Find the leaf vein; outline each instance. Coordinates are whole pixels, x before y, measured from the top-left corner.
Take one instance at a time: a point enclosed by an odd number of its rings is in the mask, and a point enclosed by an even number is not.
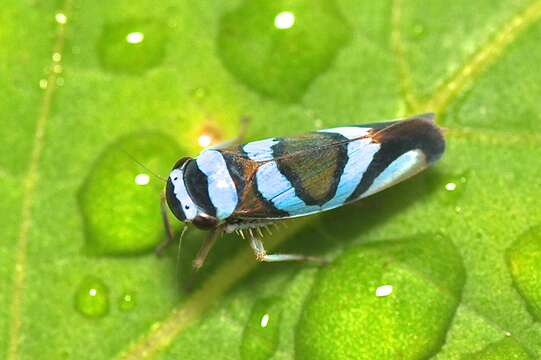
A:
[[[32,213],[33,199],[39,175],[39,163],[43,152],[45,129],[49,116],[56,87],[57,74],[54,67],[60,65],[59,61],[52,61],[47,77],[47,87],[42,98],[36,123],[31,156],[28,168],[23,180],[23,194],[21,212],[21,221],[16,242],[14,272],[12,290],[12,298],[9,315],[9,345],[7,358],[14,360],[18,357],[22,324],[21,314],[22,310],[22,304],[26,282],[26,271],[28,240],[29,232],[32,222]],[[58,23],[55,43],[52,52],[62,54],[65,36],[65,24]],[[70,0],[65,0],[63,7],[64,14],[69,13]]]
[[[478,49],[468,61],[453,74],[438,88],[433,96],[424,103],[419,106],[418,111],[422,112],[428,109],[437,113],[444,112],[451,101],[459,95],[465,87],[480,75],[485,68],[495,61],[502,54],[504,49],[514,42],[520,34],[537,21],[541,16],[541,1],[538,0],[532,3],[521,12],[513,17],[505,24],[501,27],[502,29]]]
[[[393,0],[391,6],[391,34],[390,38],[391,44],[391,50],[394,55],[395,61],[397,65],[400,89],[406,105],[407,110],[419,108],[419,102],[413,90],[410,71],[404,55],[404,49],[401,37],[400,24],[401,26],[401,0]]]

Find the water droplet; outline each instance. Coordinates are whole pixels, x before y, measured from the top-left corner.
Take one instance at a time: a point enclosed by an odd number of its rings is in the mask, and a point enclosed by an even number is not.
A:
[[[295,359],[397,359],[414,359],[429,358],[439,351],[460,300],[465,278],[465,272],[459,252],[450,239],[437,235],[429,234],[408,239],[379,242],[350,248],[326,267],[321,269],[304,306],[303,311],[297,325],[295,337]],[[389,294],[385,299],[374,295],[375,288],[383,295]],[[382,346],[381,339],[389,339],[389,333],[393,338]],[[396,289],[401,289],[398,297]]]
[[[98,45],[99,57],[103,67],[110,71],[135,74],[143,72],[160,64],[165,56],[166,33],[165,30],[167,28],[158,22],[151,20],[133,20],[123,22],[108,24],[104,26]]]
[[[468,172],[464,172],[458,175],[449,177],[444,180],[443,190],[445,195],[444,200],[445,203],[454,205],[461,199],[464,194],[466,188],[467,182],[467,178]]]
[[[346,44],[350,37],[350,28],[333,0],[300,0],[293,2],[286,0],[266,2],[256,2],[245,0],[241,6],[232,12],[225,14],[221,20],[218,41],[219,55],[228,70],[243,82],[261,93],[284,101],[293,102],[300,99],[311,82],[330,66],[339,49]]]
[[[59,12],[55,14],[55,21],[60,24],[66,24],[67,20],[67,18],[65,14],[61,12]]]
[[[204,88],[195,88],[191,93],[192,97],[197,100],[199,101],[206,97],[208,94],[208,90]]]
[[[119,309],[123,311],[130,311],[134,309],[136,305],[136,303],[135,294],[131,292],[124,292],[119,299]]]
[[[424,25],[420,23],[417,23],[413,26],[412,31],[413,37],[416,39],[420,39],[424,37],[426,34],[425,27]]]
[[[392,294],[393,290],[393,286],[391,285],[381,285],[376,289],[375,293],[377,297],[386,297]]]
[[[141,173],[136,175],[134,180],[137,185],[141,185],[141,186],[149,184],[150,180],[150,176],[144,173]]]
[[[131,44],[137,44],[141,43],[144,39],[144,34],[140,32],[131,32],[133,33],[129,33],[126,37],[126,41]]]
[[[279,330],[281,314],[280,302],[274,297],[270,297],[257,300],[253,307],[247,323],[246,323],[240,348],[241,358],[247,360],[260,360],[269,359],[275,352],[277,348],[279,339]]]
[[[430,178],[430,184],[436,188],[439,200],[443,205],[454,207],[455,211],[459,212],[463,209],[459,206],[458,206],[466,191],[468,180],[470,177],[470,170],[463,171],[453,174],[439,174]]]
[[[39,82],[39,87],[42,89],[46,89],[48,85],[48,83],[47,79],[41,79]]]
[[[125,136],[104,150],[87,176],[78,194],[78,198],[83,218],[88,251],[92,254],[114,255],[131,254],[149,251],[163,239],[163,225],[160,214],[159,198],[164,185],[163,181],[155,177],[150,171],[165,177],[181,153],[175,142],[166,136],[154,133]],[[144,165],[148,170],[139,165],[136,161]]]
[[[291,28],[294,24],[295,22],[295,18],[294,14],[288,11],[284,11],[277,14],[274,20],[275,27],[279,29],[287,29]]]
[[[541,283],[539,280],[541,272],[541,224],[532,228],[520,235],[507,251],[508,265],[513,280],[513,284],[526,303],[528,310],[537,321],[541,320]]]
[[[98,278],[91,276],[87,276],[83,280],[75,292],[75,307],[78,312],[87,317],[93,318],[105,316],[109,310],[109,291],[106,285]]]
[[[62,58],[62,55],[60,53],[56,52],[52,54],[52,60],[55,62],[60,62]]]

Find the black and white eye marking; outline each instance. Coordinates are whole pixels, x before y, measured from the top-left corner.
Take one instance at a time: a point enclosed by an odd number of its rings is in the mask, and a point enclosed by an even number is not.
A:
[[[172,183],[174,188],[174,192],[177,199],[181,203],[183,211],[187,220],[189,221],[194,219],[197,215],[197,208],[189,195],[187,191],[183,180],[182,171],[179,169],[175,169],[171,171],[171,172],[169,177]]]

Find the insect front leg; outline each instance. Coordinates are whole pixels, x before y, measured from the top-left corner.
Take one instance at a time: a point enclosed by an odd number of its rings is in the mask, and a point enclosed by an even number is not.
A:
[[[193,270],[196,271],[200,269],[203,265],[208,254],[215,243],[216,239],[223,233],[223,228],[221,226],[213,230],[212,230],[204,241],[198,252],[196,257],[192,263]]]
[[[251,236],[250,239],[251,243],[250,244],[255,253],[257,261],[266,262],[272,262],[295,261],[311,261],[324,265],[328,263],[328,261],[320,257],[310,256],[298,254],[267,254],[261,239],[255,236]]]

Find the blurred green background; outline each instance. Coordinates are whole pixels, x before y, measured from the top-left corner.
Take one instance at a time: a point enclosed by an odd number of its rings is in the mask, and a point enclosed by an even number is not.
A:
[[[170,359],[532,359],[541,358],[541,220],[540,212],[541,124],[541,1],[524,0],[432,1],[287,0],[175,1],[3,0],[0,15],[0,358],[15,359]],[[163,183],[134,162],[127,154],[164,176],[180,156],[197,155],[203,146],[236,136],[242,115],[251,117],[248,140],[296,133],[326,127],[395,118],[425,111],[436,111],[438,124],[446,128],[447,152],[434,168],[387,191],[338,210],[289,223],[264,239],[267,249],[324,256],[334,260],[325,269],[304,264],[256,264],[248,244],[232,235],[221,238],[198,277],[194,293],[187,293],[182,285],[204,233],[193,230],[186,235],[178,267],[175,246],[159,259],[151,251],[163,237],[158,200]]]

